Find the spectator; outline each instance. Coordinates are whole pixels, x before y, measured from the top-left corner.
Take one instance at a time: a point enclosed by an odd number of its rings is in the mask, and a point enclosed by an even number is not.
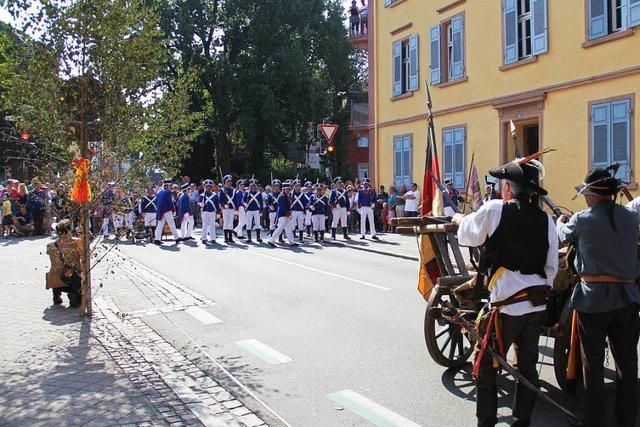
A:
[[[388,203],[384,202],[383,205],[382,211],[380,215],[380,219],[382,232],[388,232],[389,230],[389,219],[388,221],[389,214]]]
[[[360,10],[359,16],[360,20],[360,34],[365,36],[368,32],[368,9],[366,5],[366,0],[362,0],[362,6]]]
[[[19,235],[28,236],[34,232],[34,223],[32,215],[29,212],[26,205],[20,205],[19,212],[15,215],[13,215],[13,225],[16,231]]]
[[[395,216],[396,209],[398,198],[398,193],[395,187],[391,185],[389,193],[389,196],[387,200],[387,206],[388,210],[387,219],[388,230],[393,232],[393,228],[391,225],[392,220]]]
[[[56,192],[51,199],[52,211],[52,216],[56,218],[58,222],[69,217],[69,198],[66,192],[65,184],[62,183],[58,185]]]
[[[396,215],[399,219],[400,218],[405,216],[405,209],[406,199],[405,201],[404,196],[407,192],[406,185],[402,184],[399,191],[397,200],[396,209]]]
[[[30,209],[33,217],[35,229],[33,234],[40,235],[45,234],[44,226],[47,203],[47,197],[46,192],[38,179],[33,179],[32,182],[33,189],[30,194]]]
[[[199,189],[197,188],[195,184],[191,184],[190,187],[189,197],[194,221],[194,227],[200,225],[200,207],[198,204],[200,193]]]
[[[1,217],[0,230],[0,235],[4,237],[6,233],[7,238],[11,233],[13,226],[12,216],[11,203],[9,199],[9,193],[5,192],[2,195]]]
[[[24,183],[19,183],[18,188],[18,205],[21,205],[28,206],[30,201],[30,196],[27,187]],[[19,212],[17,207],[15,212]]]
[[[405,209],[404,207],[406,217],[418,217],[418,207],[420,203],[420,192],[418,191],[418,187],[416,183],[412,183],[411,190],[406,192],[403,197],[405,200]]]
[[[358,35],[359,31],[360,18],[359,17],[359,10],[357,6],[356,0],[352,0],[351,6],[349,10],[350,16],[350,33],[352,37]]]
[[[449,197],[444,197],[444,216],[452,216],[458,208],[458,203],[464,202],[464,198],[462,198],[460,194],[453,186],[453,179],[445,179],[445,184],[447,192]],[[450,204],[453,203],[453,206]]]
[[[72,236],[72,227],[69,220],[61,220],[56,227],[56,233],[58,237],[56,241],[47,245],[47,251],[49,255],[51,263],[51,270],[46,275],[46,289],[52,289],[53,295],[53,303],[57,305],[62,303],[61,293],[64,292],[68,295],[70,307],[78,307],[81,301],[80,292],[81,287],[80,274],[81,266],[80,262],[81,240],[74,239]]]
[[[377,197],[374,209],[374,221],[376,225],[376,230],[382,230],[385,223],[381,217],[384,206],[388,198],[388,193],[385,192],[385,188],[382,184],[379,188],[380,190],[377,195]]]

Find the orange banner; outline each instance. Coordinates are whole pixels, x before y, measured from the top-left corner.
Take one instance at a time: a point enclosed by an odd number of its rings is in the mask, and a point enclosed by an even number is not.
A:
[[[75,174],[74,183],[71,195],[72,201],[83,203],[89,202],[92,197],[89,181],[89,159],[73,159],[73,165],[75,169]]]

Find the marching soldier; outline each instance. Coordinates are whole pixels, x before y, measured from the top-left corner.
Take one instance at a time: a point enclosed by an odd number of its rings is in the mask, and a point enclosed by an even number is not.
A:
[[[194,240],[192,236],[194,225],[194,221],[189,188],[190,190],[190,183],[185,183],[181,185],[182,194],[179,196],[178,203],[178,216],[181,226],[181,241]]]
[[[537,383],[538,377],[536,368],[540,330],[545,319],[546,297],[558,270],[558,238],[553,221],[538,205],[538,196],[548,194],[538,184],[544,170],[539,162],[534,160],[524,163],[512,162],[490,171],[491,175],[502,180],[505,200],[493,200],[486,203],[477,211],[465,216],[456,213],[452,222],[459,224],[458,239],[461,245],[475,247],[485,244],[490,265],[489,285],[491,309],[485,334],[490,334],[493,329],[490,325],[500,324],[494,328],[500,331],[496,348],[504,356],[514,343],[519,372],[533,384]],[[497,370],[489,353],[482,347],[476,356],[473,372],[477,379],[477,411],[478,427],[493,426],[497,423]],[[514,426],[529,426],[536,395],[519,382],[516,386],[513,410]]]
[[[312,215],[314,241],[324,243],[325,224],[327,217],[330,212],[330,206],[329,201],[325,194],[322,185],[316,184],[316,192],[312,197],[309,206],[309,210]]]
[[[244,239],[244,228],[246,224],[246,211],[244,201],[246,190],[245,181],[241,179],[236,182],[237,195],[239,202],[237,208],[238,223],[233,232],[239,239]]]
[[[148,237],[150,241],[153,240],[153,231],[157,224],[156,216],[157,208],[156,201],[155,186],[151,185],[147,189],[147,194],[143,197],[141,199],[139,203],[139,212],[143,215],[144,226]]]
[[[294,247],[299,245],[294,241],[293,228],[293,222],[291,218],[291,197],[290,193],[291,187],[291,182],[285,181],[282,185],[283,192],[277,197],[277,226],[269,240],[268,243],[271,247],[276,247],[275,241],[279,240],[284,230],[290,247]]]
[[[330,200],[329,200],[332,207],[332,215],[333,217],[331,226],[332,234],[332,239],[336,241],[336,235],[338,224],[340,224],[342,228],[343,234],[345,240],[351,240],[348,234],[347,211],[349,208],[349,204],[348,195],[343,183],[341,177],[336,177],[333,181],[336,187],[335,189],[331,191]]]
[[[215,190],[213,181],[209,179],[204,181],[205,190],[199,197],[199,206],[201,207],[202,215],[202,234],[201,239],[204,244],[216,243],[216,218],[221,209],[218,194]]]
[[[301,184],[300,180],[296,179],[293,182],[293,191],[291,194],[291,200],[292,222],[291,228],[295,230],[297,226],[299,242],[304,244],[304,220],[308,204],[306,196],[301,190]]]
[[[260,243],[262,242],[261,233],[262,228],[260,222],[260,217],[264,207],[264,205],[262,193],[257,190],[257,180],[252,178],[249,182],[249,191],[245,193],[243,203],[245,207],[246,215],[246,225],[248,240],[248,242],[252,242],[252,231],[256,230],[256,240]]]
[[[237,210],[239,204],[237,190],[232,185],[232,175],[228,175],[223,178],[224,183],[224,187],[220,190],[219,195],[220,202],[222,209],[223,228],[225,236],[224,243],[233,243],[234,216]]]
[[[277,203],[279,198],[281,194],[281,181],[275,178],[272,182],[272,192],[268,196],[266,203],[269,210],[268,216],[269,218],[269,226],[270,234],[272,235],[276,228],[277,224]]]
[[[172,180],[163,180],[163,189],[159,191],[156,196],[157,206],[156,217],[157,223],[156,227],[154,244],[161,245],[161,239],[165,223],[167,223],[172,233],[176,243],[180,242],[173,215],[175,208],[173,201],[171,188]]]
[[[131,197],[127,194],[123,194],[119,199],[117,206],[117,210],[113,213],[113,221],[116,232],[116,238],[119,238],[125,235],[130,239],[133,231],[134,215],[134,210],[135,206]]]
[[[444,212],[445,216],[453,216],[455,212],[454,208],[451,204],[452,202],[457,210],[458,203],[464,202],[464,197],[463,199],[458,190],[453,187],[453,180],[449,178],[450,179],[445,179],[444,183],[448,194],[449,198],[444,197]]]
[[[361,239],[365,239],[366,231],[366,223],[368,218],[371,237],[375,240],[379,240],[376,234],[373,210],[376,200],[376,192],[372,189],[368,179],[364,178],[362,181],[364,188],[358,191],[357,196],[358,210],[360,214],[360,223]]]
[[[308,207],[311,201],[314,196],[314,189],[313,184],[308,180],[305,184],[305,196]],[[311,210],[307,209],[305,216],[305,221],[304,219],[307,237],[311,237],[312,225],[312,214]]]
[[[585,210],[575,213],[570,219],[564,215],[558,219],[557,230],[561,241],[573,243],[577,248],[575,267],[582,281],[574,287],[570,302],[571,307],[577,311],[578,334],[580,342],[585,385],[583,421],[585,426],[600,426],[615,425],[622,427],[636,426],[638,361],[637,353],[638,337],[640,333],[638,310],[640,302],[640,291],[636,282],[640,274],[640,265],[637,254],[639,218],[636,212],[615,202],[616,195],[622,187],[622,182],[614,177],[618,166],[606,168],[596,168],[589,171],[582,185],[578,187],[578,195],[583,195],[588,206]],[[616,394],[615,415],[618,421],[605,419],[604,398],[604,360],[608,340],[616,367]]]

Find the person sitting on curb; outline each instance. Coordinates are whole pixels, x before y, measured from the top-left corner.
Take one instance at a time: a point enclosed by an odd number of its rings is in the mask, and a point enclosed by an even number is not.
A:
[[[46,288],[53,290],[53,303],[56,305],[62,304],[61,292],[67,293],[69,300],[69,306],[74,308],[80,305],[81,298],[80,289],[81,291],[80,266],[81,240],[72,237],[72,226],[70,220],[66,219],[59,222],[56,226],[56,233],[58,237],[56,241],[47,245],[47,252],[50,258],[51,264],[51,269],[46,275]]]
[[[32,234],[35,229],[33,217],[29,212],[26,205],[20,205],[19,212],[15,215],[13,215],[13,225],[18,234],[18,235],[27,236]]]

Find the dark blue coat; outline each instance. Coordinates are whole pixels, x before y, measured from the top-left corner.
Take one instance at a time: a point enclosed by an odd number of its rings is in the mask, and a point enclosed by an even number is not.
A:
[[[220,204],[224,210],[228,204],[228,209],[237,209],[242,202],[242,193],[231,187],[225,187],[219,191],[219,198]]]
[[[142,197],[140,201],[140,209],[139,209],[141,213],[156,213],[157,211],[157,207],[156,203],[157,200],[155,195],[151,196],[147,195],[143,197]]]
[[[156,219],[159,221],[166,212],[171,212],[174,210],[174,206],[171,191],[164,188],[158,192],[156,196],[157,206]]]
[[[190,197],[187,193],[184,193],[179,197],[178,202],[178,217],[181,218],[187,213],[193,215]]]
[[[349,196],[347,190],[343,189],[341,190],[335,189],[331,191],[330,204],[335,207],[340,207],[349,208]]]
[[[358,208],[365,207],[371,207],[371,204],[375,202],[377,198],[374,190],[370,188],[368,190],[362,189],[358,191]]]
[[[291,212],[291,201],[290,196],[283,194],[277,199],[277,216],[278,218],[282,217],[286,217],[290,216]]]
[[[243,202],[246,206],[246,211],[259,211],[264,208],[264,204],[261,192],[252,193],[248,191],[244,193],[244,198]]]
[[[291,211],[305,211],[308,204],[307,198],[305,194],[301,192],[295,192],[295,191],[290,193],[291,201]]]
[[[331,211],[331,206],[327,197],[323,195],[321,196],[314,194],[312,197],[310,205],[310,209],[313,215],[328,215]]]
[[[220,211],[221,209],[219,201],[219,196],[217,193],[209,192],[205,192],[200,194],[199,199],[199,203],[203,204],[202,208],[203,212],[213,212]]]

